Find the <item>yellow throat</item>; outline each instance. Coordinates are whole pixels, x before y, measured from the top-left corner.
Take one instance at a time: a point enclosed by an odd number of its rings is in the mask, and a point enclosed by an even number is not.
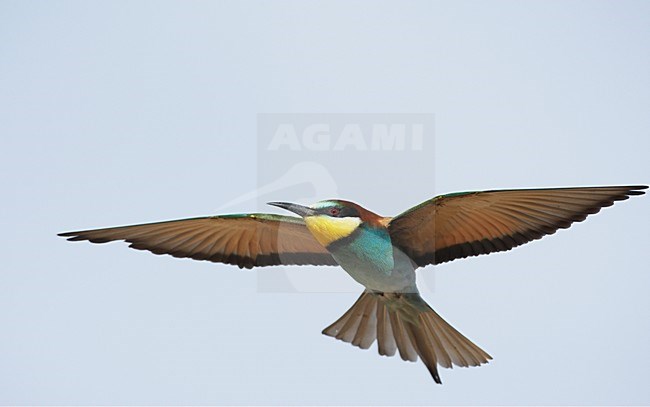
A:
[[[348,236],[360,225],[361,221],[358,217],[350,217],[336,218],[320,215],[315,216],[309,216],[304,218],[307,228],[320,244],[326,247],[333,242],[340,239]]]

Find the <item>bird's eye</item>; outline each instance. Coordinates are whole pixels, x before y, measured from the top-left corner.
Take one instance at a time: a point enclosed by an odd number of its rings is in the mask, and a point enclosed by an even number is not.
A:
[[[338,216],[340,214],[340,210],[337,208],[330,208],[329,213],[330,215],[334,216]]]

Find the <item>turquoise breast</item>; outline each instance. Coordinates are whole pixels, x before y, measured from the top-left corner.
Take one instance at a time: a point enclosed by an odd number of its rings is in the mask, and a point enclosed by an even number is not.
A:
[[[391,239],[385,228],[376,228],[362,224],[350,236],[334,242],[327,247],[335,259],[348,274],[358,282],[370,289],[385,292],[396,291],[415,284],[414,272],[411,267],[396,267]]]

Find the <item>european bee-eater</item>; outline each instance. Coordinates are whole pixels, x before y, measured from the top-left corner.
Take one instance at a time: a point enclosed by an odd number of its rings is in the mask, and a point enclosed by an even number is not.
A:
[[[292,203],[274,202],[269,204],[291,211],[301,217],[267,214],[245,214],[223,215],[75,232],[60,233],[71,241],[87,240],[96,244],[123,239],[133,248],[155,253],[230,264],[245,268],[278,265],[338,265],[365,288],[359,300],[340,318],[322,332],[366,350],[377,339],[379,355],[393,356],[398,350],[402,360],[415,361],[420,357],[436,382],[441,383],[436,366],[478,366],[489,361],[491,357],[441,318],[420,296],[416,284],[415,269],[457,259],[508,250],[581,221],[605,207],[634,195],[642,195],[647,186],[608,186],[571,188],[504,190],[456,193],[438,196],[412,208],[395,217],[382,217],[354,203],[336,199],[322,201],[308,207]]]

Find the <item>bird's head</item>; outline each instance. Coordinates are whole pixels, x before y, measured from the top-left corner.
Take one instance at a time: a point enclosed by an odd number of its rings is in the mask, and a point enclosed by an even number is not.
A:
[[[279,202],[270,202],[269,205],[277,206],[295,213],[303,217],[307,227],[312,234],[325,248],[334,242],[349,236],[362,225],[373,227],[380,227],[385,226],[384,218],[352,202],[341,200],[325,200],[316,203],[310,206],[303,206],[298,204]]]

